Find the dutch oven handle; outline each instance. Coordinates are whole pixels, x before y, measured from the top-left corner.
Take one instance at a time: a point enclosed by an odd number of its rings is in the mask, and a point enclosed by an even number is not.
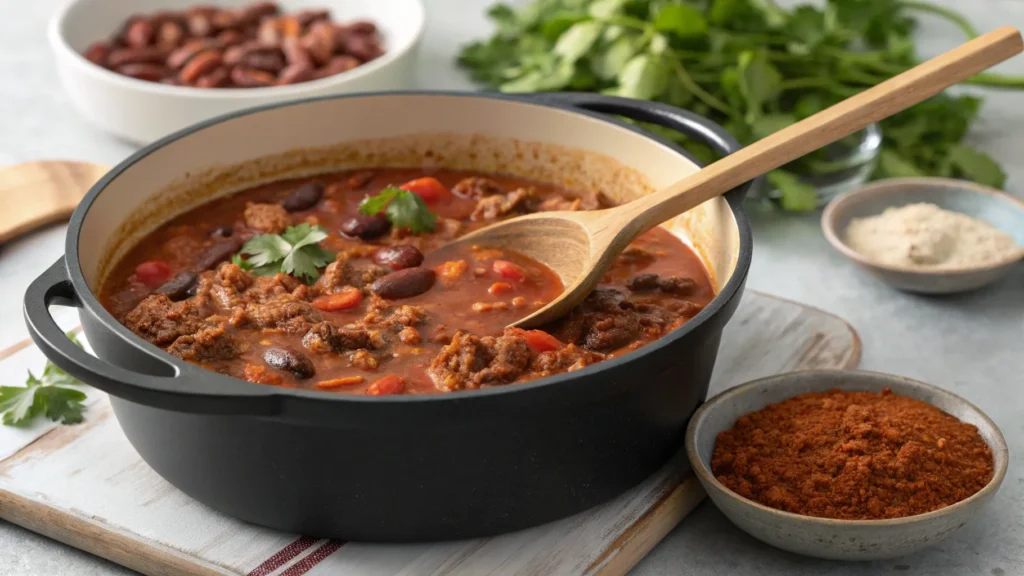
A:
[[[248,386],[242,382],[237,382],[244,387],[226,392],[221,386],[211,385],[209,378],[192,378],[193,370],[188,368],[183,369],[151,353],[154,359],[166,365],[174,376],[162,376],[138,373],[109,363],[90,354],[71,341],[56,323],[48,309],[53,304],[83,307],[68,276],[64,257],[61,258],[31,283],[24,297],[24,316],[32,339],[48,359],[73,376],[84,382],[119,398],[148,406],[184,412],[210,414],[237,414],[268,415],[277,413],[277,399],[262,386]],[[216,378],[232,379],[210,372]]]
[[[637,121],[652,123],[675,131],[706,144],[719,154],[725,156],[733,153],[742,148],[738,141],[723,128],[696,114],[662,103],[594,93],[578,92],[534,93],[527,98],[537,102],[579,109],[597,113],[621,116]],[[730,202],[741,201],[754,181],[750,181],[728,192],[725,196]]]

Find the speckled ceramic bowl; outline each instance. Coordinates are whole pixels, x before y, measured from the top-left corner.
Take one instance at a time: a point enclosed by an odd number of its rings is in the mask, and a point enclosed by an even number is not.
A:
[[[755,537],[773,546],[803,555],[835,560],[872,560],[903,556],[932,545],[951,535],[965,525],[996,492],[1007,471],[1009,455],[1005,440],[996,425],[977,408],[962,398],[932,385],[893,375],[860,371],[807,371],[789,373],[757,380],[732,388],[711,399],[696,412],[689,424],[686,437],[686,450],[695,473],[714,503],[735,525]],[[918,399],[933,405],[965,422],[975,425],[994,455],[994,474],[992,480],[980,491],[959,503],[928,513],[898,519],[853,521],[804,516],[773,509],[742,497],[728,489],[713,476],[710,467],[711,456],[718,434],[730,428],[740,416],[803,393],[825,391],[831,389],[879,391],[886,387],[898,394]]]
[[[825,236],[834,248],[883,281],[900,290],[926,294],[947,294],[977,289],[999,280],[1024,258],[1024,201],[995,189],[960,180],[937,178],[900,178],[879,181],[842,195],[830,202],[822,214],[822,226]],[[881,214],[885,209],[920,202],[933,203],[944,209],[963,213],[985,221],[1012,235],[1020,248],[1017,252],[997,262],[983,265],[939,270],[924,270],[885,265],[871,260],[857,252],[846,243],[845,233],[852,219]]]

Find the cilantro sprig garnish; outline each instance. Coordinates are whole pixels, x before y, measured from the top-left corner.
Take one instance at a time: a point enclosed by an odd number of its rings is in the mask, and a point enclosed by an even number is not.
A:
[[[334,259],[334,255],[317,244],[329,235],[322,227],[303,223],[296,226],[288,227],[283,234],[262,234],[253,237],[244,244],[240,252],[232,258],[232,262],[256,275],[263,276],[272,276],[282,272],[310,282],[315,281],[319,276],[318,268],[324,267]],[[248,259],[243,259],[240,255],[247,255]]]
[[[41,375],[38,379],[30,370],[25,386],[0,386],[0,413],[4,425],[13,426],[26,426],[32,423],[38,415],[44,415],[54,422],[61,422],[65,424],[76,424],[83,421],[84,401],[87,395],[76,387],[83,383],[72,376],[48,360]],[[73,334],[68,334],[68,338],[80,346]]]
[[[383,212],[394,227],[409,229],[414,235],[433,231],[436,224],[436,215],[430,211],[425,202],[419,195],[393,186],[383,188],[377,195],[365,197],[358,207],[361,214],[372,216]]]

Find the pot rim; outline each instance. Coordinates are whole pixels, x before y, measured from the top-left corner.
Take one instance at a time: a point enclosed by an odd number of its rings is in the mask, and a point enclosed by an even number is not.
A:
[[[220,115],[169,134],[143,147],[113,167],[89,189],[69,221],[65,244],[65,267],[82,308],[124,342],[174,368],[174,378],[201,378],[211,384],[203,394],[206,399],[227,399],[244,394],[247,398],[260,397],[281,401],[319,401],[349,404],[411,404],[482,400],[513,394],[523,395],[557,386],[587,381],[599,373],[612,370],[670,346],[698,328],[733,300],[744,284],[752,260],[752,228],[742,206],[743,194],[728,193],[724,197],[736,222],[739,240],[736,265],[727,283],[705,308],[679,328],[640,348],[570,373],[563,373],[512,385],[461,391],[455,394],[368,396],[269,386],[250,382],[195,366],[177,358],[133,333],[104,308],[86,281],[79,262],[79,238],[84,220],[94,202],[107,186],[128,169],[164,146],[220,123],[276,109],[330,100],[400,96],[480,98],[556,109],[583,116],[640,134],[686,158],[699,168],[703,165],[679,146],[626,122],[572,105],[549,94],[540,94],[533,97],[507,94],[432,90],[369,92],[304,98],[262,105]],[[679,110],[700,124],[709,132],[738,147],[738,143],[723,128],[707,119]],[[140,373],[137,381],[129,383],[134,387],[191,397],[188,391],[176,391],[148,385],[146,374]],[[652,106],[651,102],[630,100],[635,107]],[[739,186],[738,190],[747,190],[752,181]],[[264,394],[251,387],[266,388]]]

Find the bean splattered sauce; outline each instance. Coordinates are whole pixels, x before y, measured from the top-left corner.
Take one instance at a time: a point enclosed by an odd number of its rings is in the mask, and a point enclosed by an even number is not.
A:
[[[581,368],[647,344],[688,321],[715,295],[705,270],[693,252],[669,232],[659,227],[641,236],[617,259],[600,286],[566,317],[538,331],[504,328],[558,296],[564,288],[554,271],[518,253],[481,246],[444,247],[450,240],[495,221],[535,211],[596,209],[610,204],[601,193],[578,193],[523,179],[443,170],[385,169],[337,173],[265,185],[214,201],[173,219],[142,240],[114,267],[100,294],[105,307],[137,335],[190,363],[257,383],[370,395],[437,393],[504,385]]]

